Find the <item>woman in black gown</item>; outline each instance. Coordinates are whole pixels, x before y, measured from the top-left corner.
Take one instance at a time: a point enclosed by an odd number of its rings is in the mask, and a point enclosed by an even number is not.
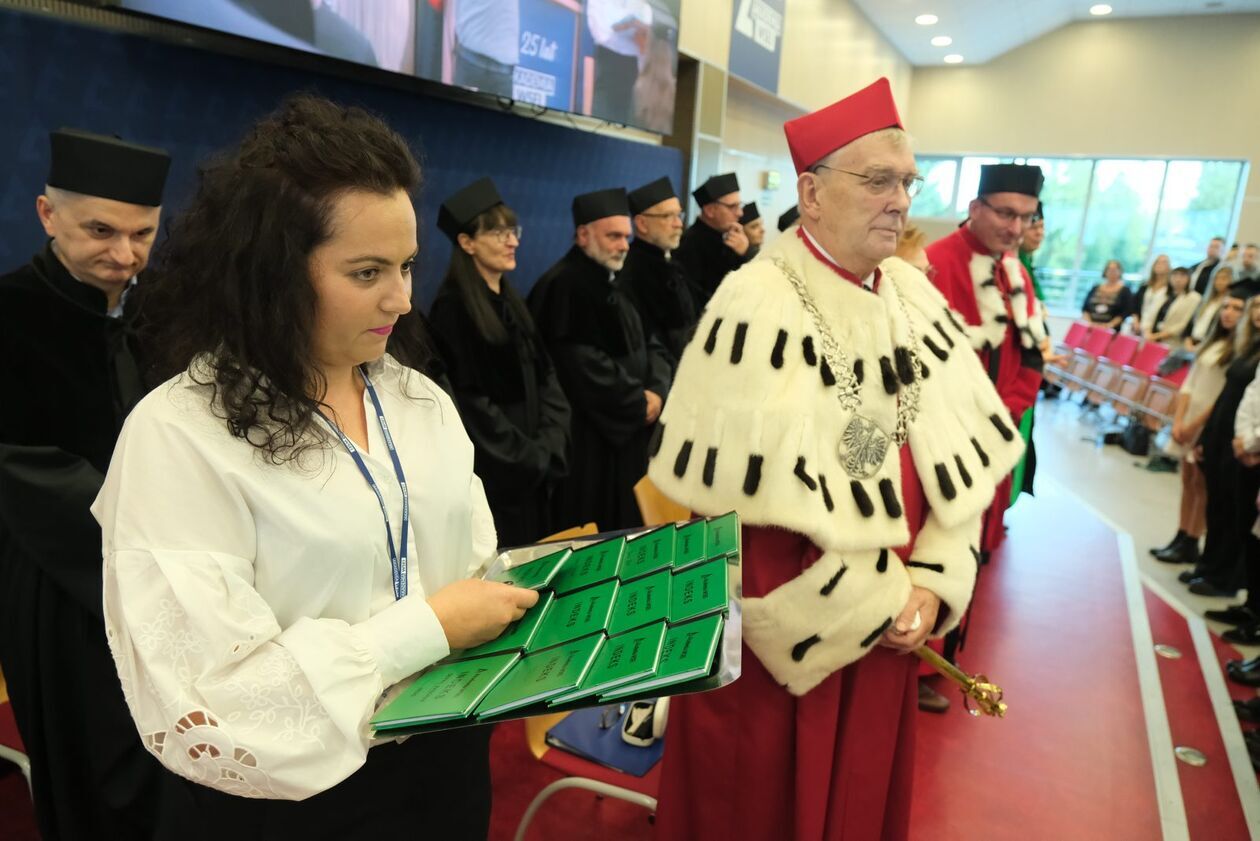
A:
[[[438,225],[454,245],[446,276],[431,309],[430,319],[462,419],[475,448],[475,472],[482,480],[495,521],[500,547],[535,542],[553,531],[548,502],[553,483],[567,472],[570,408],[527,308],[506,275],[515,268],[521,232],[515,212],[504,203],[491,179],[485,177],[447,198],[440,208]]]

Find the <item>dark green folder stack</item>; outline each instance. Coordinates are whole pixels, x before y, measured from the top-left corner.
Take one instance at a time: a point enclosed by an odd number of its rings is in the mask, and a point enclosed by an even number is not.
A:
[[[382,732],[416,731],[594,705],[610,700],[698,691],[716,669],[731,595],[730,571],[739,565],[739,521],[733,512],[722,516],[668,525],[635,535],[620,536],[561,551],[493,573],[488,578],[541,591],[538,603],[494,641],[452,654],[426,671],[372,719],[373,727]]]

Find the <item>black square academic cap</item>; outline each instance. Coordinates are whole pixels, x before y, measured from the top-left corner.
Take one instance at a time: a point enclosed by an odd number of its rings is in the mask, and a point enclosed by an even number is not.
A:
[[[672,198],[678,197],[668,177],[662,177],[630,192],[627,197],[631,214],[639,214],[662,202]]]
[[[723,196],[736,192],[740,189],[736,174],[732,172],[713,175],[692,193],[698,204],[702,206],[716,201]]]
[[[458,233],[480,214],[503,202],[494,182],[488,177],[484,177],[461,189],[444,200],[439,208],[437,226],[453,243],[457,241]]]
[[[46,182],[48,186],[80,194],[156,208],[162,204],[162,195],[171,160],[164,150],[129,143],[116,138],[63,127],[50,134],[51,157],[49,174]]]
[[[619,187],[590,192],[576,196],[572,203],[572,214],[575,227],[601,219],[614,216],[630,216],[630,211],[626,191]]]
[[[794,205],[778,217],[777,227],[780,232],[784,231],[799,220],[800,215],[798,205]]]
[[[1045,181],[1040,166],[1009,164],[982,165],[977,194],[980,196],[1004,192],[1016,193],[1038,197]]]
[[[747,225],[761,217],[759,210],[755,202],[749,202],[743,206],[743,213],[740,220],[740,225]]]

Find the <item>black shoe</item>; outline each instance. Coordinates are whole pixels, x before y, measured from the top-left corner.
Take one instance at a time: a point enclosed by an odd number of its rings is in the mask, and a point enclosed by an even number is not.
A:
[[[1245,701],[1234,700],[1233,705],[1240,720],[1253,723],[1260,723],[1260,697],[1255,697]]]
[[[1153,553],[1157,560],[1169,563],[1198,563],[1200,559],[1198,540],[1188,535],[1183,534],[1168,547],[1157,551]]]
[[[1239,670],[1227,670],[1227,676],[1230,681],[1241,685],[1255,688],[1260,686],[1260,670],[1245,671]],[[1254,732],[1260,733],[1259,730]]]
[[[1183,530],[1178,530],[1173,539],[1163,547],[1153,548],[1149,550],[1150,554],[1158,558],[1161,554],[1169,552],[1176,548],[1187,535]]]
[[[1204,615],[1206,619],[1236,626],[1250,624],[1256,622],[1258,618],[1253,612],[1244,605],[1233,605],[1223,609],[1206,611]]]
[[[1241,625],[1223,633],[1221,639],[1232,644],[1252,646],[1260,645],[1260,624],[1253,622],[1246,625]]]
[[[1231,589],[1219,586],[1206,578],[1200,577],[1190,581],[1189,586],[1189,591],[1196,595],[1215,598],[1236,598],[1237,594],[1237,589]]]
[[[1201,573],[1196,569],[1189,570],[1185,570],[1178,575],[1178,581],[1185,584],[1189,584],[1196,579],[1201,577]]]
[[[1243,660],[1229,660],[1226,664],[1226,671],[1231,673],[1236,672],[1255,672],[1260,671],[1260,657],[1252,657],[1254,658]]]

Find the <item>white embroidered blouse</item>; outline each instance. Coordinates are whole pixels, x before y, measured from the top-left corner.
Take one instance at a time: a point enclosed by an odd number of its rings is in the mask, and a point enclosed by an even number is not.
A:
[[[338,784],[364,763],[369,746],[369,719],[384,689],[448,654],[448,642],[425,596],[469,574],[495,552],[496,534],[480,481],[473,473],[473,449],[451,401],[432,381],[388,357],[368,366],[408,480],[411,514],[408,559],[409,594],[396,601],[380,505],[350,456],[334,437],[296,463],[271,464],[256,447],[230,435],[225,420],[211,413],[210,388],[180,376],[155,389],[131,413],[118,442],[105,483],[92,509],[103,530],[105,623],[124,692],[144,743],[168,768],[199,783],[240,796],[300,800]],[[398,544],[403,496],[373,409],[367,404],[369,448],[361,453],[385,499]]]

